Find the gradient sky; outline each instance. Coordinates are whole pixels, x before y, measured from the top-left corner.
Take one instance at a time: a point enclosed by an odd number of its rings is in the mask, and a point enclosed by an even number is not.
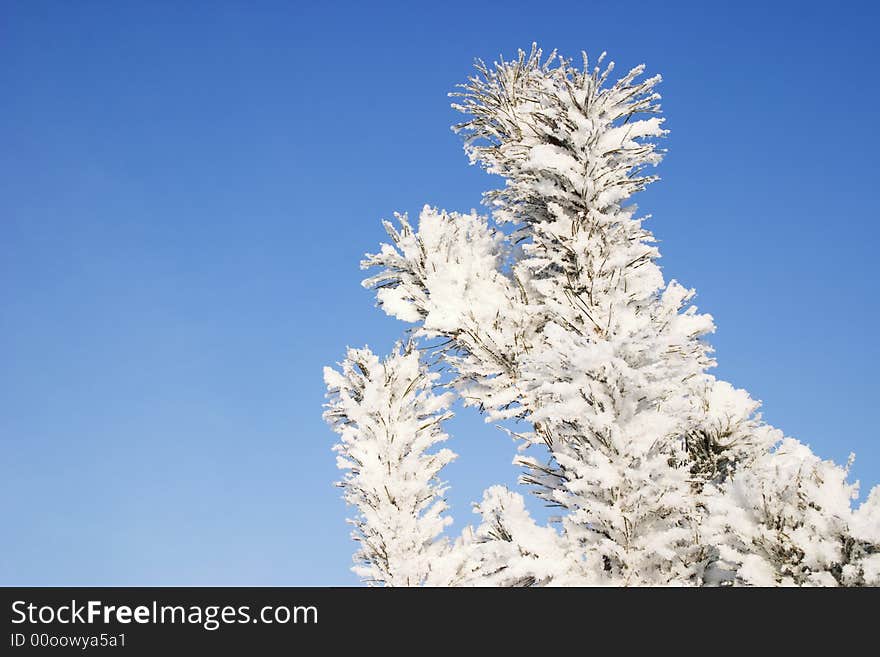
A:
[[[698,306],[716,317],[717,373],[765,401],[765,418],[838,463],[857,452],[853,474],[866,489],[880,481],[877,270],[878,162],[877,4],[869,2],[588,2],[286,3],[254,2],[6,2],[0,3],[0,574],[3,585],[317,585],[354,583],[345,507],[338,496],[331,433],[322,422],[322,366],[339,360],[348,344],[388,351],[404,325],[384,317],[360,283],[359,258],[384,238],[379,219],[428,204],[469,211],[495,181],[468,163],[448,125],[458,120],[445,94],[469,74],[473,57],[511,56],[534,41],[567,54],[608,51],[621,73],[641,62],[663,75],[663,105],[671,131],[660,181],[639,200],[660,243],[665,274],[699,290]],[[469,504],[487,484],[515,481],[510,441],[467,411],[449,426],[461,459],[448,470],[456,529],[472,519]]]

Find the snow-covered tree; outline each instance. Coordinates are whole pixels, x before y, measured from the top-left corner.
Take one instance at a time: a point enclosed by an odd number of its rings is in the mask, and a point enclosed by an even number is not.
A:
[[[857,513],[850,510],[855,488],[846,483],[846,471],[821,460],[762,421],[749,395],[706,373],[714,363],[705,336],[714,330],[712,319],[692,306],[693,291],[663,277],[654,240],[630,197],[656,179],[649,171],[663,157],[656,141],[665,135],[656,90],[660,76],[644,78],[641,65],[609,85],[613,64],[591,66],[584,55],[582,67],[534,48],[511,62],[477,63],[477,74],[461,87],[455,106],[469,118],[457,127],[471,161],[502,177],[505,185],[484,195],[493,216],[450,213],[425,206],[415,227],[404,214],[384,225],[392,241],[364,260],[363,267],[379,270],[363,283],[375,290],[384,312],[412,324],[412,339],[433,343],[431,358],[455,372],[449,388],[492,420],[518,421],[522,478],[544,502],[560,509],[559,523],[541,528],[531,518],[520,495],[491,486],[476,509],[484,521],[448,546],[411,529],[387,530],[399,507],[351,492],[361,490],[348,478],[347,499],[360,508],[359,533],[382,532],[382,544],[401,540],[443,552],[402,580],[383,573],[374,551],[358,553],[372,579],[389,583],[528,585],[537,584],[667,584],[870,583],[877,577],[877,492]],[[413,470],[380,474],[390,481],[410,480],[416,499],[435,500],[434,461],[420,479]],[[401,413],[401,398],[384,384],[391,410],[352,401],[345,413]],[[381,452],[381,444],[359,432],[344,438],[342,451]],[[396,551],[416,564],[425,563],[412,547]],[[406,524],[422,523],[421,512],[409,506]],[[327,417],[341,417],[335,396]],[[337,396],[339,374],[327,378]],[[436,530],[434,514],[424,518]]]

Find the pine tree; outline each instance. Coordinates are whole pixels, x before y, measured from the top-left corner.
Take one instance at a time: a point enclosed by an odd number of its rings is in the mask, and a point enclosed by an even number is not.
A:
[[[381,552],[360,551],[369,577],[387,583],[534,585],[539,584],[865,584],[877,578],[877,492],[855,513],[850,505],[855,489],[846,482],[846,470],[818,460],[807,449],[764,423],[749,395],[706,373],[714,363],[705,336],[714,330],[713,320],[690,304],[695,292],[662,277],[658,249],[630,197],[657,179],[649,171],[662,160],[656,141],[665,136],[656,89],[660,76],[644,78],[641,65],[609,85],[613,64],[591,66],[584,54],[582,70],[554,53],[545,59],[537,47],[510,62],[477,63],[477,73],[454,95],[467,120],[456,127],[472,162],[503,178],[505,185],[484,195],[492,217],[423,208],[416,227],[403,215],[384,225],[392,241],[361,264],[378,272],[365,281],[386,313],[413,324],[412,339],[435,343],[431,357],[455,373],[448,387],[492,421],[515,421],[520,427],[522,479],[543,502],[561,509],[559,525],[541,528],[530,517],[521,496],[498,487],[489,488],[477,509],[484,521],[448,546],[409,527],[393,539],[388,518],[403,511],[359,492],[359,484],[347,479],[347,499],[360,508],[359,535],[379,531],[382,546],[405,537],[408,546],[440,545],[430,570],[417,565],[407,579],[394,578],[376,564]],[[434,500],[442,493],[433,481],[440,458],[418,478],[412,469],[402,478],[423,489],[414,499]],[[371,432],[350,434],[342,450],[384,450]],[[350,401],[345,417],[386,412]],[[398,526],[419,525],[421,512],[410,506]],[[399,421],[402,396],[386,389],[395,417]],[[409,546],[395,553],[423,564],[419,551]],[[782,479],[800,473],[794,490]],[[383,477],[398,483],[402,476],[389,470]],[[329,417],[339,417],[335,399]],[[391,432],[406,435],[405,423]]]

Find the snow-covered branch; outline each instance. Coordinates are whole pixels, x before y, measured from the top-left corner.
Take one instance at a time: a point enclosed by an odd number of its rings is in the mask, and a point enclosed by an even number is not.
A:
[[[426,371],[411,344],[381,362],[369,349],[350,349],[339,371],[329,368],[323,370],[329,398],[324,418],[341,437],[335,448],[339,468],[348,471],[340,484],[345,490],[345,501],[358,509],[354,537],[362,544],[356,556],[356,572],[369,582],[390,585],[417,585],[423,583],[431,569],[431,562],[443,554],[448,545],[439,537],[451,518],[445,516],[444,484],[439,480],[440,470],[456,457],[449,449],[432,449],[447,438],[441,427],[442,421],[451,417],[448,407],[452,400],[450,394],[435,395],[432,391],[435,375]]]

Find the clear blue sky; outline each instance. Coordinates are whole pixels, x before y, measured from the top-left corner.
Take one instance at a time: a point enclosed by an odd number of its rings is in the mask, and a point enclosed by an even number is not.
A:
[[[640,200],[661,243],[665,274],[697,288],[699,306],[716,317],[717,373],[765,401],[765,418],[839,463],[856,451],[854,474],[866,488],[880,481],[878,434],[878,109],[876,3],[742,2],[381,3],[159,2],[150,3],[5,1],[0,4],[0,383],[0,584],[168,584],[295,585],[352,584],[346,509],[338,497],[331,434],[321,420],[321,366],[339,360],[347,344],[386,351],[404,328],[375,309],[371,293],[360,288],[359,257],[383,238],[379,219],[429,203],[463,211],[479,205],[480,193],[495,181],[469,165],[448,125],[457,120],[445,94],[470,73],[472,58],[510,55],[534,41],[569,54],[607,50],[621,72],[643,61],[663,76],[664,107],[671,131],[661,181]],[[456,528],[472,518],[468,504],[489,483],[515,481],[510,442],[469,413],[452,422],[453,448],[462,455],[449,473]]]

